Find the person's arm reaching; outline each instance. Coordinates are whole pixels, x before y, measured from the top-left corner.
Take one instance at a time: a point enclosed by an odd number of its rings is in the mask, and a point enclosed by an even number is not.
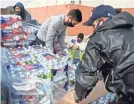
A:
[[[57,31],[56,23],[57,25],[57,21],[51,21],[49,24],[48,31],[46,37],[46,46],[50,51],[54,51],[54,40],[56,36],[57,32],[56,29]]]
[[[70,41],[69,39],[68,46],[70,49],[74,46],[75,43],[73,42],[76,40],[72,39]]]
[[[65,41],[65,31],[60,35],[58,37],[59,43],[60,45],[62,50],[67,49],[67,47]]]
[[[79,101],[83,100],[82,99],[86,98],[86,97],[91,91],[96,84],[97,80],[98,80],[97,77],[97,72],[99,69],[104,63],[104,61],[100,54],[100,44],[97,43],[91,40],[89,40],[85,53],[82,59],[82,60],[78,66],[78,67],[75,74],[76,81],[75,88],[76,95],[77,97],[76,102]]]

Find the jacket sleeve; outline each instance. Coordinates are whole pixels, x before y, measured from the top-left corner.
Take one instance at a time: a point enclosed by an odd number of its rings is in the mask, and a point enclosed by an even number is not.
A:
[[[30,12],[29,14],[26,10],[25,12],[25,16],[26,14],[24,22],[30,22],[31,21],[31,17]]]
[[[100,54],[101,49],[99,48],[101,47],[100,44],[95,42],[96,41],[90,40],[89,41],[86,48],[85,53],[82,59],[82,60],[78,66],[76,71],[75,74],[76,81],[75,88],[76,95],[79,100],[81,100],[85,98],[91,91],[96,84],[97,80],[98,81],[97,77],[97,73],[99,69],[104,64],[104,60],[102,58]]]
[[[61,47],[62,50],[66,49],[67,47],[65,43],[65,32],[64,32],[59,36],[58,37],[59,43]]]
[[[31,15],[29,15],[26,17],[26,21],[31,21]]]
[[[58,25],[58,21],[52,20],[51,21],[49,24],[47,33],[46,38],[46,47],[49,48],[50,51],[54,51],[54,40],[56,36],[57,32]]]

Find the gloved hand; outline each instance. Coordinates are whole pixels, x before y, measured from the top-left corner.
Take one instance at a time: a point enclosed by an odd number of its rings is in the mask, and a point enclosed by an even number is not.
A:
[[[69,53],[68,49],[64,49],[63,51],[67,54],[69,55]]]
[[[80,103],[78,102],[82,101],[82,99],[78,99],[78,98],[75,92],[74,91],[75,103]]]

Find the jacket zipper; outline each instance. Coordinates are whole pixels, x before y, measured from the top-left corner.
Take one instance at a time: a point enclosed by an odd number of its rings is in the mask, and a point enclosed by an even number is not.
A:
[[[111,73],[112,79],[112,85],[114,82],[114,73],[113,69]],[[109,77],[109,73],[107,77],[106,76],[105,84],[105,86],[107,82]]]
[[[105,83],[105,87],[108,80],[109,76],[109,75],[108,73],[108,77],[107,75],[104,85]]]
[[[112,69],[112,85],[114,82],[114,71]]]

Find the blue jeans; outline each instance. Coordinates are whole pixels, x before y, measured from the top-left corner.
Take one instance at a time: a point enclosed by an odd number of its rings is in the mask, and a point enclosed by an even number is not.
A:
[[[77,64],[81,61],[79,59],[73,59],[73,64]]]

